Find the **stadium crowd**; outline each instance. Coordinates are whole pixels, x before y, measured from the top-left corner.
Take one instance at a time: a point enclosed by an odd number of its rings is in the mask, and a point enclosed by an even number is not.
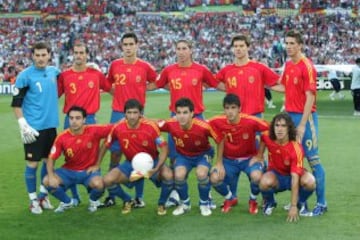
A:
[[[239,12],[211,13],[188,12],[178,15],[165,15],[150,13],[143,13],[105,16],[101,15],[80,15],[74,10],[72,15],[60,15],[54,18],[29,17],[19,18],[0,18],[0,25],[5,27],[0,28],[0,74],[4,74],[4,78],[8,80],[25,66],[30,65],[29,48],[35,41],[42,39],[50,42],[54,51],[53,61],[55,65],[66,68],[71,61],[71,50],[74,43],[77,39],[82,39],[89,45],[91,60],[98,63],[105,73],[110,62],[121,55],[118,42],[123,32],[134,31],[140,36],[140,48],[139,57],[151,62],[158,70],[175,61],[174,41],[183,38],[190,39],[195,43],[194,54],[194,60],[206,65],[214,72],[218,71],[224,64],[231,62],[233,57],[230,47],[230,40],[234,33],[241,33],[250,34],[252,38],[252,58],[265,61],[272,67],[280,67],[286,58],[283,41],[284,31],[294,27],[310,30],[304,32],[306,41],[305,53],[317,64],[325,64],[331,59],[338,63],[352,63],[359,54],[360,48],[360,24],[357,18],[353,18],[347,11],[338,11],[331,15],[308,13],[292,16],[265,15],[257,14],[246,16]],[[132,5],[125,1],[88,1],[88,5],[81,6],[82,1],[49,1],[43,0],[25,2],[21,5],[27,5],[27,9],[52,9],[48,12],[67,11],[70,5],[74,9],[86,9],[94,5],[96,9],[102,9],[106,12],[113,3],[121,9],[132,9],[136,11],[153,11],[159,3],[168,1],[149,1],[142,0],[134,1]],[[11,1],[1,0],[2,9],[19,9],[20,1]],[[274,6],[280,1],[255,1],[259,3]],[[351,6],[351,1],[342,1],[341,6]],[[327,5],[335,5],[341,1],[328,1]],[[241,1],[246,6],[254,1]],[[327,1],[311,1],[319,5]],[[195,1],[177,1],[189,4]],[[61,7],[62,3],[66,8]],[[121,12],[128,13],[127,10]]]

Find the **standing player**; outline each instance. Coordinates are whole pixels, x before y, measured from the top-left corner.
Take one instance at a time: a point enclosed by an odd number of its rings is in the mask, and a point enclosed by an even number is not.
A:
[[[199,118],[204,119],[203,112],[205,109],[203,102],[203,87],[217,87],[218,83],[215,79],[213,75],[206,66],[194,62],[192,58],[192,42],[183,39],[176,42],[176,49],[177,63],[171,65],[164,68],[161,73],[159,78],[156,83],[151,85],[151,89],[158,88],[167,88],[170,92],[170,103],[169,108],[171,112],[171,117],[175,116],[175,105],[176,101],[183,97],[189,98],[194,104],[194,116]],[[170,134],[168,135],[169,152],[169,157],[172,163],[176,156],[175,144]],[[214,204],[213,207],[217,207]]]
[[[132,169],[131,161],[136,154],[142,152],[150,154],[154,160],[154,168],[147,173],[149,177],[157,187],[161,187],[161,192],[158,204],[158,215],[165,215],[166,213],[165,202],[174,184],[172,171],[164,165],[164,163],[167,157],[168,149],[167,144],[160,135],[160,131],[156,124],[146,119],[142,118],[143,107],[139,101],[135,99],[129,99],[125,104],[124,110],[125,112],[125,119],[115,124],[106,142],[109,148],[114,141],[118,141],[125,156],[126,160],[121,164],[114,168],[103,177],[105,185],[112,196],[118,196],[125,202],[122,211],[123,215],[131,212],[132,203],[131,198],[128,194],[124,192],[119,184],[127,184],[133,168]],[[104,148],[100,154],[100,161],[105,152]],[[161,149],[160,154],[157,149],[157,148]]]
[[[87,67],[88,49],[84,43],[79,42],[75,44],[73,49],[74,59],[72,67],[59,75],[58,82],[58,96],[61,97],[64,93],[65,97],[63,111],[66,115],[71,107],[76,105],[84,108],[87,114],[86,120],[86,124],[95,124],[96,122],[95,113],[99,110],[100,104],[100,90],[110,91],[110,85],[107,86],[105,76],[101,72],[94,68]],[[76,206],[80,201],[80,200],[76,185],[70,186]],[[64,121],[64,130],[69,127],[69,117],[67,114]]]
[[[225,199],[222,210],[225,214],[230,211],[232,206],[234,206],[238,203],[237,196],[233,194],[230,186],[233,186],[235,180],[237,183],[241,171],[245,172],[250,180],[250,184],[252,197],[249,201],[249,212],[256,215],[258,211],[257,202],[253,200],[259,192],[258,184],[262,175],[263,167],[263,163],[257,162],[250,165],[250,160],[257,155],[256,142],[256,133],[268,130],[268,124],[263,120],[254,116],[251,116],[240,112],[240,101],[237,95],[233,94],[227,94],[223,101],[224,115],[217,116],[209,120],[209,123],[218,134],[224,137],[223,153],[218,153],[218,158],[210,177],[211,184]]]
[[[100,107],[100,90],[109,91],[111,86],[106,83],[105,76],[101,72],[94,68],[87,67],[88,49],[85,44],[80,42],[75,44],[73,49],[74,59],[73,65],[70,69],[66,70],[59,75],[58,84],[58,96],[61,97],[64,93],[65,99],[63,113],[68,113],[70,107],[75,105],[84,108],[87,114],[86,120],[86,124],[96,124],[96,119],[95,115]],[[64,121],[64,129],[69,128],[69,120],[67,114]]]
[[[264,198],[264,208],[263,210],[265,215],[271,215],[273,210],[276,206],[276,202],[274,198],[274,193],[281,192],[287,190],[291,190],[290,208],[288,212],[287,222],[295,222],[299,220],[299,216],[312,216],[307,210],[306,201],[315,189],[315,180],[313,175],[305,170],[303,166],[303,162],[304,154],[303,149],[300,143],[296,142],[296,128],[290,117],[287,113],[280,113],[273,118],[269,132],[264,133],[261,137],[268,150],[268,161],[269,163],[267,171],[261,178],[259,186]],[[262,155],[264,148],[259,149],[259,155]],[[301,209],[299,213],[298,207]]]
[[[211,215],[209,194],[211,186],[209,180],[209,170],[211,166],[211,161],[214,155],[214,150],[209,142],[209,137],[212,137],[216,142],[220,143],[220,138],[212,129],[208,123],[200,119],[193,118],[194,112],[194,105],[190,99],[186,98],[181,98],[175,102],[176,115],[176,119],[172,119],[159,122],[160,130],[170,133],[175,143],[176,150],[177,154],[175,158],[174,166],[175,178],[175,188],[180,196],[181,204],[173,211],[173,215],[181,215],[190,210],[191,206],[188,191],[187,177],[192,168],[196,167],[196,174],[198,182],[198,187],[200,198],[200,211],[203,216],[207,216]]]
[[[325,173],[318,154],[318,119],[316,109],[316,78],[317,74],[314,66],[312,62],[302,54],[303,40],[301,33],[295,30],[291,30],[285,35],[286,52],[290,59],[285,65],[284,71],[281,78],[281,82],[285,88],[285,111],[289,113],[297,128],[297,140],[304,147],[305,155],[313,171],[316,181],[316,187],[317,203],[313,211],[313,216],[318,216],[324,214],[327,210],[327,205],[325,197]]]
[[[114,123],[124,118],[125,117],[124,108],[125,102],[129,99],[137,99],[143,107],[145,105],[147,84],[155,82],[157,75],[153,66],[147,62],[137,58],[138,43],[138,39],[135,33],[125,33],[121,39],[121,46],[123,53],[123,57],[112,62],[110,66],[107,78],[108,82],[113,85],[114,88],[112,106],[112,112],[110,122]],[[121,155],[121,149],[118,143],[116,142],[110,147],[111,155],[110,169],[116,167],[120,161]],[[136,193],[135,202],[135,207],[144,207],[145,205],[142,199],[143,197],[143,190],[144,184],[143,180],[139,180],[135,186]],[[105,206],[111,206],[115,204],[114,197],[110,194],[105,201]]]
[[[235,56],[234,63],[228,65],[221,69],[216,75],[216,79],[221,82],[220,87],[228,93],[235,94],[240,98],[241,104],[241,112],[247,114],[256,116],[262,119],[264,110],[265,94],[264,88],[268,88],[274,90],[279,91],[280,84],[277,83],[279,79],[279,75],[262,63],[249,59],[250,39],[244,35],[237,35],[232,38],[231,45]],[[257,209],[257,203],[254,194],[250,194],[250,209]],[[230,188],[234,195],[237,196],[237,187],[238,181],[234,181]]]
[[[61,201],[59,207],[54,211],[59,213],[76,205],[73,199],[70,199],[65,192],[67,188],[75,184],[83,184],[88,189],[90,196],[90,200],[89,211],[94,212],[100,204],[99,200],[104,190],[104,186],[97,161],[99,152],[99,145],[102,138],[106,138],[112,129],[112,125],[85,125],[87,115],[85,109],[77,106],[72,106],[67,113],[70,125],[70,128],[59,134],[54,143],[47,163],[47,168],[48,174],[44,179],[44,184],[52,195]],[[60,157],[63,152],[65,159],[65,164],[60,168],[54,170],[54,161]]]
[[[28,194],[31,202],[30,207],[30,211],[35,214],[42,214],[42,209],[53,208],[48,200],[46,188],[40,184],[40,194],[38,197],[36,192],[37,168],[40,161],[44,159],[43,165],[41,171],[41,180],[46,174],[46,160],[49,154],[52,144],[56,137],[56,129],[58,125],[58,107],[57,88],[56,81],[60,71],[56,68],[48,65],[51,55],[51,48],[47,43],[39,42],[32,47],[32,56],[34,64],[21,72],[18,76],[15,83],[16,90],[14,94],[11,106],[13,107],[15,115],[19,123],[22,140],[24,145],[26,165],[25,172],[25,181]]]
[[[352,76],[351,89],[353,97],[354,109],[354,116],[360,116],[360,58],[357,58],[355,62],[356,64],[352,69]]]

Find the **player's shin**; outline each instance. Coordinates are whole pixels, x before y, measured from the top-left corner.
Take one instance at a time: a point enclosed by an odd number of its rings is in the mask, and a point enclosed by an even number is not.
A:
[[[209,194],[211,186],[209,181],[209,177],[207,177],[203,179],[198,179],[198,189],[200,197],[200,201],[203,202],[205,203],[203,204],[207,204],[209,200]]]
[[[162,180],[161,187],[160,197],[159,198],[158,205],[165,205],[166,201],[174,187],[174,181],[172,180]]]
[[[118,184],[114,184],[108,188],[109,194],[110,192],[110,196],[117,196],[123,200],[124,202],[128,202],[131,201],[131,196],[123,190],[121,186]]]
[[[36,172],[37,168],[36,167],[34,168],[27,166],[26,165],[24,176],[25,176],[25,180],[27,191],[29,194],[30,200],[34,200],[37,199],[36,190]]]
[[[59,200],[64,203],[69,203],[71,200],[71,198],[66,194],[64,189],[63,186],[60,186],[56,188],[52,187],[48,186],[50,187],[47,187],[48,192],[52,195]]]
[[[226,184],[222,181],[217,183],[216,183],[212,185],[218,193],[225,197],[225,196],[230,195],[228,194],[232,192],[230,191],[229,190],[229,189],[227,185],[228,184]]]
[[[42,199],[46,197],[48,193],[47,189],[41,184],[40,187],[39,199]],[[44,178],[47,174],[46,162],[43,162],[42,165],[40,174],[41,178],[41,182],[42,182]]]
[[[316,184],[316,189],[317,203],[324,205],[326,205],[325,192],[325,172],[323,167],[318,158],[317,160],[312,160],[309,162],[312,167],[314,178],[315,176]],[[314,163],[316,164],[312,164],[312,162]]]
[[[103,195],[104,191],[104,189],[99,190],[99,189],[98,189],[95,188],[91,189],[89,198],[91,199],[89,200],[96,201]]]
[[[177,191],[180,197],[180,201],[181,199],[182,201],[186,199],[188,199],[189,195],[188,197],[188,185],[185,179],[183,180],[175,180],[175,188]]]
[[[304,204],[311,195],[313,192],[313,190],[308,190],[303,187],[300,187],[299,192],[299,204]]]

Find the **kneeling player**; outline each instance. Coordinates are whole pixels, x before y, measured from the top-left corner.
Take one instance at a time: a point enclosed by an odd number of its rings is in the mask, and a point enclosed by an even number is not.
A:
[[[61,212],[74,206],[74,201],[64,192],[71,186],[78,184],[82,184],[89,189],[90,199],[89,211],[94,212],[100,204],[99,199],[103,193],[104,187],[97,161],[100,140],[108,135],[111,131],[112,125],[85,125],[86,117],[86,111],[80,107],[74,106],[69,109],[68,115],[70,124],[70,128],[62,132],[56,139],[51,151],[47,165],[48,174],[44,179],[44,184],[52,195],[61,201],[59,206],[54,212]],[[60,157],[62,152],[65,156],[65,164],[60,168],[53,170],[54,165],[54,161]]]
[[[121,213],[126,214],[131,212],[132,204],[130,195],[123,191],[120,184],[128,184],[131,173],[134,170],[131,164],[131,161],[136,154],[142,152],[150,154],[154,160],[154,168],[148,172],[148,176],[154,183],[157,187],[161,187],[161,192],[158,204],[158,215],[165,215],[166,213],[165,203],[173,186],[173,175],[171,170],[164,163],[167,157],[168,151],[168,147],[166,141],[161,137],[159,128],[151,121],[144,119],[142,115],[143,108],[139,101],[130,98],[125,104],[124,110],[126,118],[115,124],[106,142],[107,146],[110,147],[113,141],[117,140],[121,147],[126,158],[126,161],[114,168],[104,176],[104,183],[111,195],[120,197],[125,202]],[[103,157],[106,148],[102,148],[100,156]],[[157,147],[161,149],[160,153],[158,152]]]
[[[290,117],[287,113],[280,113],[273,118],[269,132],[262,134],[262,140],[268,150],[268,167],[267,171],[261,178],[259,186],[264,198],[264,204],[263,213],[266,215],[271,215],[273,210],[276,206],[276,202],[274,198],[274,193],[281,192],[287,190],[291,190],[291,206],[288,212],[287,222],[295,222],[299,220],[299,216],[310,216],[313,214],[307,210],[306,201],[315,189],[315,177],[304,169],[303,164],[304,153],[301,145],[296,140],[296,128]],[[259,150],[259,154],[264,153],[264,145],[262,145]]]

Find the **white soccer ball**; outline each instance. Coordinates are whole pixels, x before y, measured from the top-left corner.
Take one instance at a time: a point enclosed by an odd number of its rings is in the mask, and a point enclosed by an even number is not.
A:
[[[131,162],[134,170],[139,172],[144,175],[146,175],[148,171],[152,169],[154,164],[154,162],[152,157],[150,154],[143,152],[139,152],[141,153],[137,153],[133,158]]]

